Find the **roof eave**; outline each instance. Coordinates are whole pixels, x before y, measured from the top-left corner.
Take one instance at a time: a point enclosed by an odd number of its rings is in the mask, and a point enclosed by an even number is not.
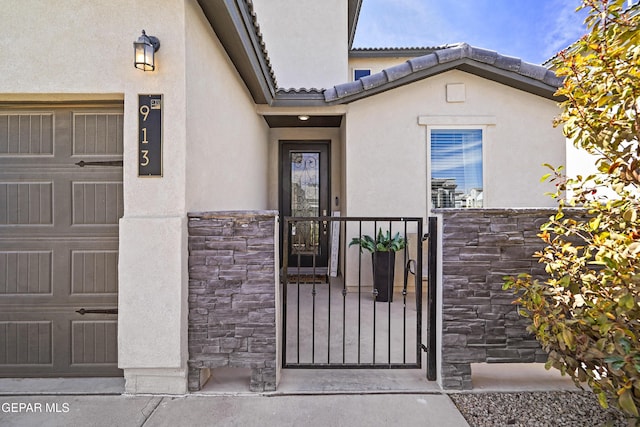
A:
[[[348,0],[348,45],[350,49],[353,43],[355,36],[360,12],[363,0]]]
[[[256,104],[271,104],[274,100],[276,89],[274,79],[267,59],[262,49],[261,41],[255,31],[253,20],[245,0],[198,0],[203,12],[249,91]]]
[[[299,90],[285,90],[279,89],[276,93],[271,106],[276,107],[325,107],[329,105],[325,102],[324,91],[316,90],[309,91]]]
[[[383,85],[340,98],[326,102],[326,105],[333,105],[346,104],[375,95],[409,84],[419,81],[432,76],[456,69],[472,74],[521,90],[537,95],[550,100],[560,101],[563,99],[554,95],[558,88],[541,81],[524,76],[518,73],[502,69],[467,58],[462,58],[457,60],[441,64],[436,65],[432,67],[412,73],[404,77],[389,82]]]

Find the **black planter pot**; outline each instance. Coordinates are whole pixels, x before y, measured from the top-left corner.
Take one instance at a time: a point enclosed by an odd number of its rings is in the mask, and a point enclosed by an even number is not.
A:
[[[395,262],[395,252],[391,251],[385,252],[372,252],[373,272],[373,280],[374,288],[377,289],[378,293],[376,297],[376,302],[393,302],[393,294]]]

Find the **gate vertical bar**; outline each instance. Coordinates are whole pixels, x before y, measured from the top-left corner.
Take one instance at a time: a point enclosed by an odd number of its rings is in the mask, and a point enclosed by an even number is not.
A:
[[[437,272],[438,229],[438,222],[437,217],[428,217],[428,233],[429,237],[428,242],[428,278],[427,282],[428,312],[428,328],[427,379],[434,382],[437,378],[436,355],[436,324]]]
[[[403,298],[403,326],[402,330],[403,336],[403,356],[402,363],[406,363],[406,319],[407,313],[406,309],[407,291],[408,274],[407,269],[409,268],[408,263],[408,255],[409,249],[407,235],[407,220],[404,223],[404,229],[405,249],[403,252],[403,262],[402,264],[405,268],[403,276],[403,292],[402,290]]]
[[[330,355],[331,351],[331,284],[330,280],[329,271],[327,271],[326,277],[328,293],[328,308],[327,319],[328,317],[327,324],[327,363],[330,363],[331,359]]]
[[[289,225],[289,219],[284,218],[283,230],[282,235],[283,240],[282,244],[283,250],[282,249],[283,279],[281,276],[281,282],[283,282],[282,305],[283,309],[282,312],[282,338],[283,342],[282,347],[282,366],[286,366],[287,362],[286,360],[287,354],[286,350],[287,346],[287,304],[288,300],[287,296],[288,284],[288,247],[289,239],[288,235]]]
[[[316,286],[316,249],[313,249],[312,262],[312,274],[311,278],[312,282],[312,336],[312,352],[311,356],[312,364],[315,363],[315,335],[316,313],[316,297],[317,293]],[[314,245],[314,241],[313,232],[314,228],[313,223],[310,223],[310,227],[312,238],[312,246]],[[318,226],[319,228],[319,221]]]
[[[373,364],[377,363],[376,362],[376,306],[378,291],[375,286],[375,282],[372,282],[374,298],[372,308],[373,306],[373,319],[372,338],[373,342],[372,355]],[[376,257],[372,255],[373,272],[372,281],[376,274]],[[374,232],[373,237],[375,241],[377,234],[377,221],[374,221]]]
[[[348,274],[347,271],[346,258],[347,260],[346,249],[346,238],[344,237],[346,234],[346,223],[340,222],[340,259],[342,259],[343,272],[342,276],[342,283],[343,287],[342,292],[342,339],[342,363],[344,364],[346,361],[346,305],[347,287],[346,280]],[[344,238],[344,243],[342,242]]]
[[[387,347],[388,363],[391,364],[391,339],[392,335],[391,318],[391,304],[393,296],[394,288],[393,282],[391,285],[391,289],[387,289],[387,293],[388,299],[387,303],[388,313],[388,318]],[[395,269],[395,265],[392,266],[390,265],[387,271],[387,283],[389,283],[392,271]],[[393,222],[389,221],[389,236],[392,237],[392,223]],[[395,256],[394,259],[395,262]]]
[[[359,250],[358,265],[358,328],[357,326],[358,334],[358,357],[357,359],[358,365],[361,361],[361,313],[362,283],[361,285],[362,277],[362,252],[363,251]],[[359,223],[359,238],[362,239],[362,220]]]
[[[301,255],[298,250],[297,259],[297,271],[296,275],[297,291],[297,329],[296,327],[297,335],[297,363],[300,364],[300,275]],[[298,224],[297,221],[293,223],[297,228]]]
[[[415,288],[415,293],[417,317],[417,323],[416,328],[417,332],[416,341],[416,362],[420,368],[422,365],[422,309],[423,311],[422,302],[422,289],[423,285],[422,276],[422,264],[423,260],[422,247],[423,225],[422,218],[417,223],[417,236],[415,276],[414,278]]]

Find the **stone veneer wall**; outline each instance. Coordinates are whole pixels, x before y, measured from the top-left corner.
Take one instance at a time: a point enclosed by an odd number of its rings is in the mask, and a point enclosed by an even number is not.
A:
[[[189,355],[189,390],[200,390],[203,369],[222,367],[236,367],[251,368],[250,391],[271,391],[276,389],[276,289],[278,281],[276,265],[276,240],[277,212],[272,211],[190,213],[188,226],[189,232],[189,299],[188,341]]]
[[[531,257],[533,253],[544,248],[544,243],[536,236],[540,227],[555,211],[544,209],[444,209],[435,211],[442,219],[442,336],[442,386],[447,389],[472,389],[470,364],[481,362],[495,363],[516,362],[544,362],[547,356],[533,336],[526,331],[527,320],[518,315],[517,307],[511,303],[515,298],[512,292],[502,290],[503,276],[526,273],[545,278],[544,264]]]

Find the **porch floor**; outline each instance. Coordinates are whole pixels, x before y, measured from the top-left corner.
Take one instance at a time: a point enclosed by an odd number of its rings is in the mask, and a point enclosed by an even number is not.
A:
[[[405,299],[402,294],[402,290],[396,288],[392,302],[375,302],[371,287],[348,287],[343,296],[343,284],[338,280],[332,279],[329,284],[323,281],[318,283],[306,282],[289,282],[284,310],[286,317],[281,320],[286,327],[286,364],[320,364],[324,365],[357,364],[418,364],[417,344],[417,308],[414,287],[409,288]],[[422,343],[427,344],[426,288],[422,300]]]
[[[320,370],[304,369],[282,369],[281,379],[275,394],[379,394],[409,393],[426,394],[444,392],[437,382],[426,381],[424,369],[391,370],[371,369],[324,369]],[[472,364],[472,380],[475,388],[469,392],[504,392],[576,390],[575,384],[567,377],[562,377],[557,370],[546,371],[543,364],[533,363],[484,364]],[[215,370],[212,377],[198,394],[236,394],[249,393],[249,369],[226,369]]]

